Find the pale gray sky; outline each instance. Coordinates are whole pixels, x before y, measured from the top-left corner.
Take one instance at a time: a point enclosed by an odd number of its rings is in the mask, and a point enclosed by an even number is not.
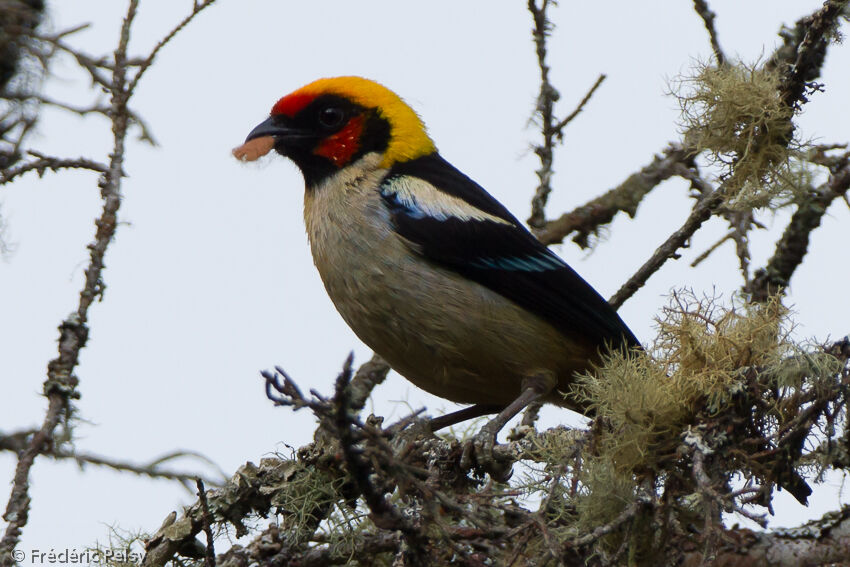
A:
[[[360,363],[370,355],[336,314],[311,263],[301,216],[303,183],[295,167],[280,158],[245,166],[229,154],[279,97],[322,75],[360,74],[380,81],[400,94],[421,114],[442,154],[523,218],[527,217],[538,163],[528,147],[538,136],[528,122],[537,90],[537,70],[525,1],[330,2],[275,2],[267,0],[220,0],[165,49],[139,89],[132,106],[147,119],[160,146],[129,144],[121,226],[107,256],[105,301],[92,307],[90,341],[81,356],[78,449],[143,462],[178,448],[201,451],[230,473],[243,463],[310,440],[312,416],[271,407],[257,370],[282,364],[302,387],[328,392],[346,354],[353,348]],[[556,159],[555,190],[547,210],[552,217],[607,190],[644,165],[676,137],[677,102],[666,94],[669,80],[711,54],[707,35],[689,0],[563,3],[551,12],[557,28],[549,43],[553,82],[561,89],[560,115],[570,111],[601,72],[609,76],[581,116],[570,125]],[[58,323],[75,307],[100,202],[94,174],[69,172],[27,177],[0,190],[0,205],[15,252],[0,265],[0,367],[4,386],[0,406],[0,430],[9,431],[41,423],[45,405],[40,393],[47,362],[55,355]],[[191,500],[176,484],[42,460],[35,466],[32,479],[33,507],[20,549],[83,548],[105,538],[108,525],[153,531],[170,511]],[[591,256],[569,243],[557,251],[605,296],[610,296],[684,220],[691,205],[684,182],[674,180],[657,189],[641,206],[636,221],[617,218],[607,239]],[[799,335],[824,339],[848,333],[846,250],[850,213],[839,201],[813,236],[812,252],[791,283]],[[654,318],[670,289],[689,286],[699,292],[731,294],[740,284],[731,244],[694,270],[687,265],[724,232],[723,222],[711,221],[679,261],[668,262],[620,311],[641,341],[652,339]],[[821,5],[821,0],[714,0],[719,36],[726,51],[752,62],[772,51],[778,28]],[[800,120],[804,135],[826,143],[850,140],[850,116],[845,109],[850,86],[850,46],[833,46],[824,71],[827,93],[815,95]],[[56,156],[106,158],[111,139],[108,122],[45,109],[32,146]],[[55,31],[91,21],[92,27],[69,39],[92,55],[112,51],[125,4],[117,0],[52,1]],[[374,412],[395,417],[424,404],[432,414],[453,408],[394,375],[374,393]],[[189,9],[190,2],[143,0],[131,46],[144,53]],[[832,479],[805,510],[784,493],[778,497],[776,525],[795,525],[836,506],[839,479]],[[83,104],[95,96],[70,59],[59,57],[46,87],[50,96]],[[753,239],[753,266],[762,266],[787,218],[781,215]],[[546,408],[544,424],[577,421],[569,411]],[[15,460],[0,453],[0,478],[10,479]]]

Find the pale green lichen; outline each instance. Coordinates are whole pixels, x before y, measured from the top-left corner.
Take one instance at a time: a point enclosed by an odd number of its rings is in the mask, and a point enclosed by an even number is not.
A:
[[[775,376],[787,384],[793,371],[771,373],[770,369],[794,352],[786,322],[787,311],[776,298],[764,304],[741,304],[728,308],[721,307],[713,298],[699,299],[690,292],[675,293],[658,324],[659,334],[652,348],[625,356],[618,354],[608,358],[598,370],[583,377],[575,392],[607,425],[608,433],[602,435],[599,453],[622,474],[653,470],[676,449],[687,426],[699,412],[715,414],[723,410],[735,394],[741,391],[743,373],[749,368],[758,368],[768,376]]]
[[[799,139],[792,121],[794,109],[781,100],[781,73],[773,67],[738,62],[717,67],[701,63],[695,65],[690,75],[679,78],[672,89],[682,109],[680,123],[686,142],[721,168],[721,177],[726,187],[726,206],[738,210],[779,206],[810,185],[813,176],[812,167],[804,161],[793,158],[804,145]]]

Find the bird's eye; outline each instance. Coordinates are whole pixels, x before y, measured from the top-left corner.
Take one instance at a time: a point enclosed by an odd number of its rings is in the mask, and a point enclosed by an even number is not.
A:
[[[340,108],[333,106],[329,106],[320,110],[318,117],[319,122],[323,127],[330,128],[338,126],[343,122],[345,115],[344,111]]]

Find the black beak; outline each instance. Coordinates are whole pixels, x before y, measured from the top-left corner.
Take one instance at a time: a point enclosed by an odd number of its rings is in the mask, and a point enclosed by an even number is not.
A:
[[[267,119],[258,125],[250,132],[246,138],[246,142],[260,137],[271,136],[275,138],[276,142],[281,142],[286,143],[315,137],[316,136],[308,132],[287,126],[280,118],[272,116]]]

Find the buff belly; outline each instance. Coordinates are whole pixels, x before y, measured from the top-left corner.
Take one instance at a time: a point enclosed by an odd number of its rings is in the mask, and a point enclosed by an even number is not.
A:
[[[542,371],[557,375],[559,392],[552,392],[547,401],[561,405],[573,405],[559,393],[567,390],[575,372],[588,368],[588,350],[566,338],[552,326],[487,288],[419,257],[391,228],[388,211],[383,206],[377,188],[384,171],[367,167],[361,170],[349,171],[344,179],[332,179],[320,187],[308,189],[305,198],[305,218],[314,260],[328,293],[341,316],[363,342],[388,361],[397,372],[421,388],[437,396],[461,403],[509,404],[520,394],[524,378]]]

